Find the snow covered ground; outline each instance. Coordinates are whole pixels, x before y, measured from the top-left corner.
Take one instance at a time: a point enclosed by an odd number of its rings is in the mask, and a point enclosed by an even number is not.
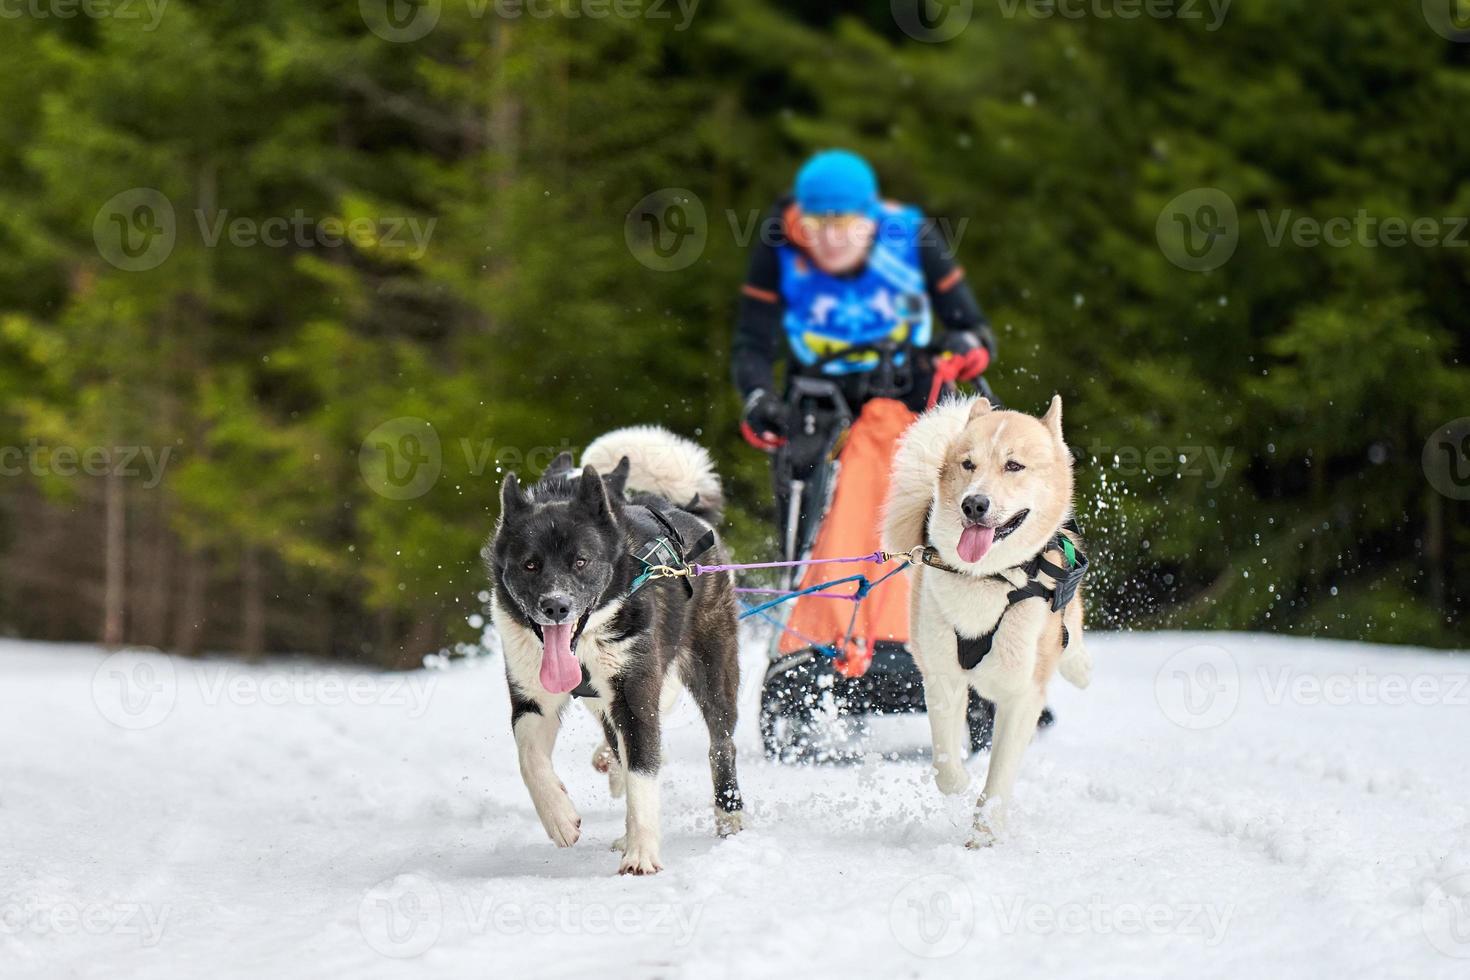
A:
[[[1087,693],[1056,684],[1057,727],[1040,735],[1023,769],[1009,838],[981,853],[961,848],[970,803],[938,795],[920,752],[843,767],[787,769],[760,759],[751,681],[739,736],[748,831],[723,842],[713,836],[704,734],[687,704],[676,709],[666,735],[663,874],[619,879],[610,844],[620,834],[623,809],[588,763],[597,734],[585,711],[570,713],[557,754],[560,773],[584,818],[582,841],[559,851],[545,839],[517,774],[501,667],[492,660],[403,675],[357,674],[286,661],[254,666],[12,642],[0,643],[0,977],[822,976],[1107,977],[1467,977],[1470,968],[1470,655],[1233,634],[1092,635],[1097,680]],[[922,719],[885,721],[884,742],[914,749],[927,740]]]

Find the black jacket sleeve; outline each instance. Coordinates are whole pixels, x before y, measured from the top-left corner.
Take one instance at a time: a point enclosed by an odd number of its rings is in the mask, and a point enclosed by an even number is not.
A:
[[[957,263],[954,250],[931,219],[925,223],[919,249],[930,303],[939,327],[949,331],[969,331],[975,333],[993,358],[996,352],[995,338],[989,323],[967,282],[963,268]]]
[[[786,354],[786,340],[783,327],[784,304],[781,299],[779,262],[777,254],[783,210],[779,203],[767,216],[753,245],[748,274],[742,290],[738,319],[732,349],[732,379],[744,400],[757,388],[774,393],[774,368]]]

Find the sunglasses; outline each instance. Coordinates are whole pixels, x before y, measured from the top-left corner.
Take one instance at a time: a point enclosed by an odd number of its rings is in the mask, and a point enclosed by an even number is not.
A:
[[[872,220],[865,215],[857,213],[845,214],[817,215],[806,214],[799,218],[801,229],[809,235],[814,235],[819,232],[832,231],[849,231],[861,227]]]

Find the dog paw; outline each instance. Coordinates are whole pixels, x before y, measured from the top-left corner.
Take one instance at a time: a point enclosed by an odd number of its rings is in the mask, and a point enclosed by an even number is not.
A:
[[[594,752],[592,758],[592,766],[597,772],[606,774],[610,773],[616,763],[616,757],[609,745],[603,741]]]
[[[975,850],[990,847],[996,844],[999,839],[997,831],[1002,829],[1004,813],[1002,808],[1004,801],[1000,799],[988,800],[983,795],[977,802],[971,833],[965,845],[968,849]]]
[[[559,796],[548,800],[544,808],[538,812],[542,820],[543,826],[551,840],[559,847],[569,847],[575,844],[580,837],[581,819],[569,797],[564,793]]]
[[[723,838],[732,836],[743,829],[742,812],[730,812],[716,811],[716,819],[715,824],[717,836]]]
[[[619,868],[619,875],[650,875],[663,870],[659,860],[657,844],[646,841],[635,841],[626,847]]]
[[[983,826],[977,822],[965,844],[966,848],[970,850],[979,850],[991,847],[997,843],[997,839],[993,831],[987,826]]]
[[[935,775],[935,783],[939,790],[946,795],[955,795],[963,792],[970,785],[970,776],[968,772],[963,766],[956,764],[936,766]]]

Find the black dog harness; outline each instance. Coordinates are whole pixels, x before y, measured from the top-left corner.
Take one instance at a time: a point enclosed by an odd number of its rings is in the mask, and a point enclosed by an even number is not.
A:
[[[670,520],[655,507],[640,505],[666,533],[650,542],[631,555],[642,564],[643,570],[635,579],[627,595],[631,595],[652,578],[659,577],[652,574],[656,568],[683,568],[709,551],[715,545],[716,533],[710,528],[691,546],[686,546],[682,536]],[[592,684],[588,668],[583,663],[581,684],[570,692],[573,698],[596,697],[601,696]],[[680,576],[689,597],[693,597],[693,587],[690,576]]]
[[[992,649],[994,638],[1009,611],[1021,602],[1031,598],[1048,599],[1052,612],[1061,612],[1074,597],[1089,566],[1088,559],[1068,537],[1058,532],[1050,542],[1030,560],[1005,571],[1024,570],[1028,576],[1026,582],[1007,593],[1007,603],[994,627],[979,637],[967,637],[956,630],[958,659],[963,669],[970,670],[979,665]],[[942,561],[933,546],[926,546],[919,558],[928,566],[955,574],[967,574]],[[1060,567],[1047,559],[1044,554],[1053,548],[1061,549],[1067,568]],[[1056,584],[1049,588],[1039,580],[1042,573],[1051,577]],[[984,577],[1011,583],[1002,572]],[[1063,649],[1069,644],[1069,634],[1064,624],[1062,635]],[[1064,528],[1080,533],[1075,521],[1069,521]]]
[[[663,577],[674,577],[672,571],[686,569],[689,564],[709,551],[716,543],[716,533],[711,527],[692,545],[686,545],[682,536],[670,520],[657,509],[642,504],[644,510],[659,524],[666,534],[651,541],[640,552],[635,551],[632,556],[642,564],[643,570],[634,580],[627,595],[632,595],[652,578]],[[693,598],[693,586],[690,575],[680,574],[687,596]],[[657,570],[664,574],[654,574]]]

